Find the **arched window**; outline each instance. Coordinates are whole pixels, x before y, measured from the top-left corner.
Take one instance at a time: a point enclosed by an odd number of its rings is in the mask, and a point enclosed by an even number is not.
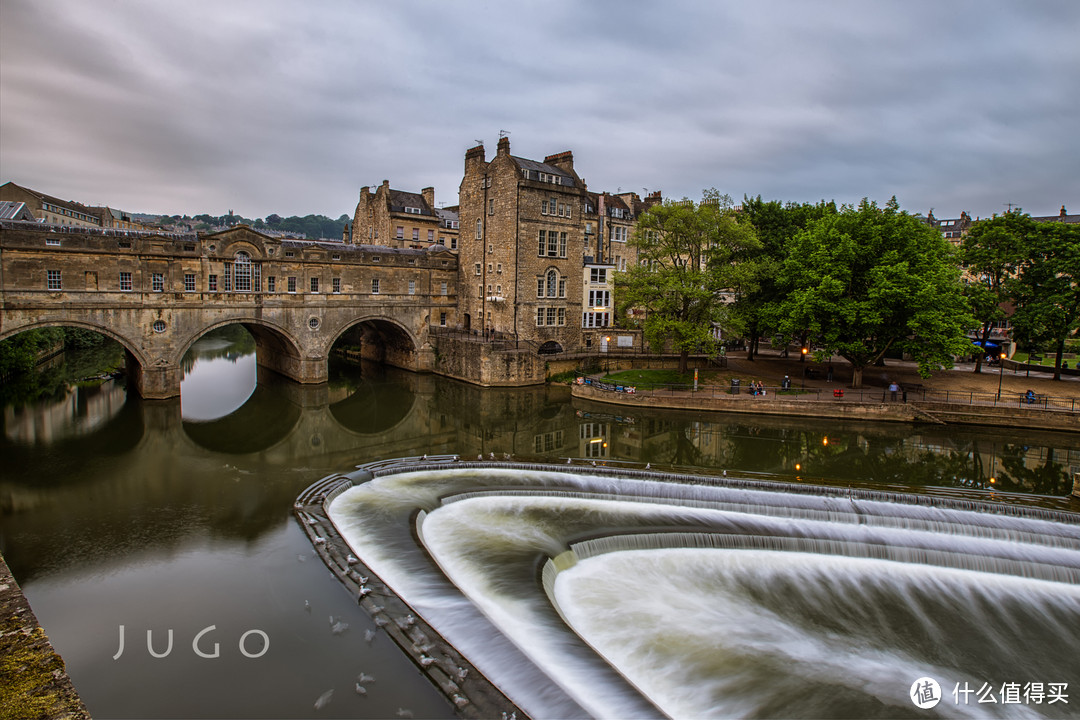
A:
[[[547,274],[547,289],[546,291],[547,297],[557,297],[558,279],[558,274],[556,270],[552,269]]]
[[[261,282],[260,263],[252,262],[250,255],[244,251],[240,251],[235,254],[234,262],[225,261],[223,288],[227,292],[261,292]]]
[[[236,253],[234,266],[235,278],[234,286],[236,292],[250,292],[252,288],[252,266],[250,256],[245,252],[241,251]]]

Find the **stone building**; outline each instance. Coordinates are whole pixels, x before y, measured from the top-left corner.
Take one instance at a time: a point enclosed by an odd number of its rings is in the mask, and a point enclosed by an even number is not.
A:
[[[103,219],[93,208],[71,201],[65,201],[18,185],[12,182],[8,182],[0,187],[0,200],[22,202],[36,218],[47,224],[97,228],[103,227]]]
[[[350,243],[360,245],[375,245],[397,248],[425,249],[437,244],[452,250],[457,246],[457,217],[456,208],[435,208],[434,188],[428,187],[417,193],[391,189],[385,179],[373,194],[368,186],[361,187],[350,236]]]
[[[0,201],[23,202],[33,215],[43,223],[67,226],[126,230],[153,230],[157,228],[135,221],[129,213],[104,206],[88,206],[72,201],[66,201],[8,182],[0,187]]]
[[[614,316],[613,273],[635,261],[627,244],[637,214],[661,197],[656,192],[643,202],[633,193],[618,195],[591,193],[575,169],[571,151],[546,156],[542,162],[511,155],[509,138],[500,138],[495,156],[488,162],[482,144],[466,151],[464,174],[459,190],[460,244],[459,316],[464,330],[530,342],[542,352],[574,351],[592,346],[596,337],[604,335]]]

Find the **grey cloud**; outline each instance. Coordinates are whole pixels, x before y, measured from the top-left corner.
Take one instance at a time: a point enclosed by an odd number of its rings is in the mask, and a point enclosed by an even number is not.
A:
[[[271,213],[351,213],[359,186],[387,179],[402,189],[435,185],[439,201],[455,203],[464,150],[482,137],[491,153],[499,130],[510,130],[514,154],[537,157],[569,148],[592,189],[661,189],[669,196],[696,196],[703,187],[793,201],[885,199],[895,192],[907,209],[955,216],[961,210],[987,215],[1011,200],[1038,214],[1053,212],[1063,203],[1080,206],[1075,118],[1080,115],[1080,52],[1073,36],[1080,23],[1080,7],[1063,0],[1020,4],[863,2],[667,3],[661,8],[611,2],[320,3],[248,2],[149,3],[60,0],[4,0],[0,30],[0,145],[5,179],[77,199],[148,211]]]

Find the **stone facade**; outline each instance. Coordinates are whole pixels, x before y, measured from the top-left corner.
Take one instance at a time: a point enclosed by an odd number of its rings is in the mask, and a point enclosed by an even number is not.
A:
[[[92,329],[119,341],[129,352],[129,372],[143,397],[169,397],[179,394],[182,357],[193,342],[211,328],[242,323],[256,339],[258,363],[304,384],[326,381],[326,359],[335,341],[356,327],[366,357],[413,370],[432,371],[435,357],[428,339],[429,327],[456,325],[458,260],[450,251],[399,249],[269,238],[243,225],[207,236],[157,234],[38,226],[27,223],[0,224],[0,339],[34,327],[68,325]]]
[[[391,189],[385,179],[373,194],[368,186],[362,187],[354,215],[349,242],[354,245],[372,245],[399,248],[424,249],[438,245],[456,251],[458,234],[456,208],[435,208],[434,187],[423,188],[419,194]]]
[[[488,161],[482,144],[466,151],[464,174],[459,190],[461,297],[459,309],[463,330],[525,341],[540,352],[578,351],[590,345],[594,330],[583,331],[583,323],[594,323],[585,313],[598,288],[587,282],[590,269],[602,269],[607,277],[619,267],[635,261],[627,243],[637,214],[648,206],[632,194],[616,196],[591,193],[575,170],[571,151],[547,156],[542,162],[511,156],[509,138],[500,138],[495,157]],[[604,296],[610,325],[613,295]],[[610,293],[613,285],[605,278],[602,288]],[[661,196],[656,192],[648,201],[657,203]]]
[[[103,206],[87,206],[71,201],[66,201],[8,182],[0,187],[0,200],[24,203],[34,216],[43,223],[66,226],[134,230],[146,230],[150,228],[132,219],[128,213]]]

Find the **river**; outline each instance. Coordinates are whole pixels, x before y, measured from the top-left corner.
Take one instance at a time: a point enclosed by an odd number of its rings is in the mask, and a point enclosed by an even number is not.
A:
[[[256,369],[251,339],[232,333],[201,338],[187,358],[180,400],[144,403],[117,378],[6,405],[0,442],[0,548],[94,717],[393,717],[401,711],[420,717],[452,717],[455,711],[384,636],[365,643],[369,619],[316,557],[290,511],[298,492],[323,476],[378,459],[440,453],[557,460],[573,457],[612,463],[621,461],[774,480],[925,493],[1068,510],[1071,473],[1080,471],[1080,438],[1067,434],[823,421],[616,409],[572,400],[566,388],[482,389],[435,376],[332,363],[330,384],[306,388]],[[360,672],[376,677],[362,697],[352,690]]]

